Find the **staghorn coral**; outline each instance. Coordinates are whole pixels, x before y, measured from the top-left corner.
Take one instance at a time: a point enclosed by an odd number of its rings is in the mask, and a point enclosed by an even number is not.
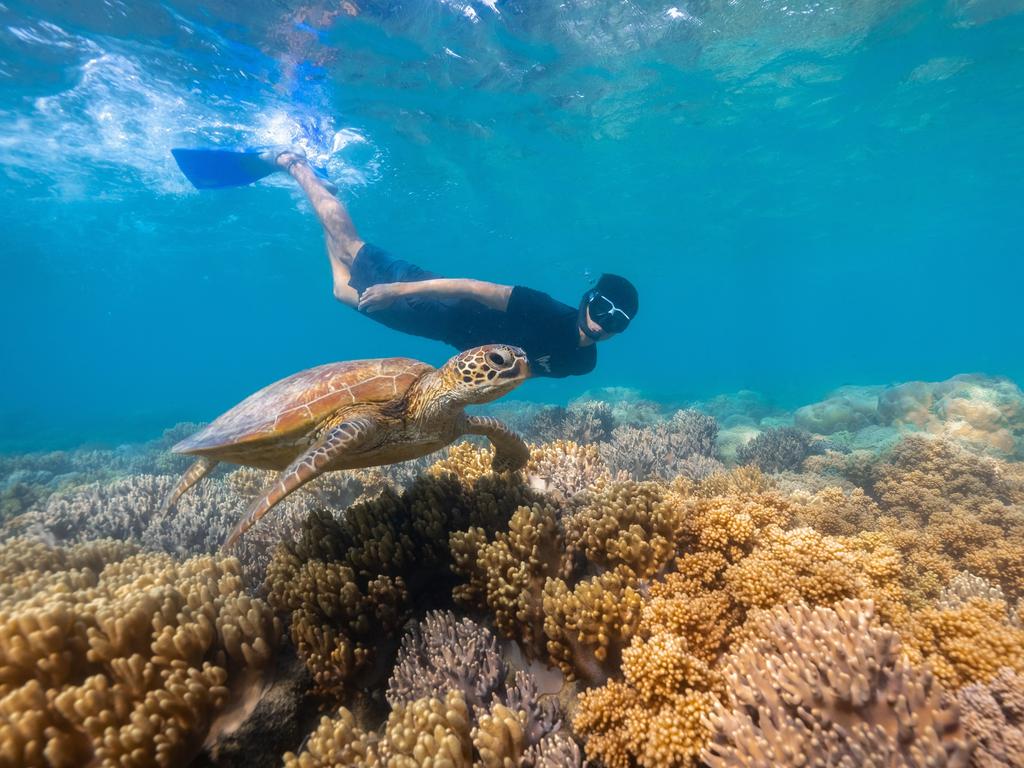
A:
[[[508,669],[499,653],[495,639],[487,630],[468,619],[457,620],[450,611],[436,611],[430,613],[404,636],[388,687],[387,700],[393,706],[422,698],[439,697],[452,690],[461,691],[471,707],[484,706],[504,684]]]
[[[971,768],[995,768],[1024,765],[1024,685],[1024,679],[1010,668],[1004,668],[987,684],[976,683],[962,688],[957,696],[961,711],[961,718],[966,734],[977,744],[971,759]]]
[[[0,547],[0,567],[5,585],[0,604],[0,756],[10,765],[72,765],[170,766],[182,764],[198,748],[215,715],[230,698],[228,682],[270,664],[282,630],[266,603],[245,595],[238,560],[203,557],[181,562],[163,554],[136,554],[124,543],[98,542],[63,548],[15,540]]]
[[[1018,671],[1024,670],[1024,630],[1010,625],[1006,602],[973,597],[964,604],[954,608],[927,608],[914,612],[901,631],[906,647],[907,656],[914,662],[928,663],[936,676],[946,687],[954,690],[970,683],[987,682],[993,678],[1001,667],[1006,666]]]
[[[706,721],[713,734],[702,759],[712,768],[732,766],[788,765],[798,755],[809,765],[967,766],[970,752],[956,708],[927,670],[916,669],[900,657],[899,637],[891,630],[878,626],[871,601],[845,601],[834,608],[810,608],[800,605],[777,608],[758,617],[756,636],[728,658],[723,669],[728,682],[726,700]]]
[[[817,450],[810,433],[791,427],[781,427],[763,431],[747,443],[737,448],[736,457],[740,465],[755,465],[764,472],[771,473],[798,469],[806,458]]]
[[[547,407],[538,412],[526,430],[531,439],[535,438],[540,442],[553,442],[557,440],[566,440],[582,444],[587,444],[603,442],[609,439],[616,424],[616,419],[611,407],[603,401],[586,401],[572,404],[567,408],[556,406]]]
[[[692,479],[700,479],[718,468],[713,464],[719,425],[714,418],[695,410],[679,410],[666,422],[649,427],[621,426],[613,430],[610,442],[601,447],[602,455],[614,474],[623,473],[638,481],[656,478],[671,479],[681,474]]]

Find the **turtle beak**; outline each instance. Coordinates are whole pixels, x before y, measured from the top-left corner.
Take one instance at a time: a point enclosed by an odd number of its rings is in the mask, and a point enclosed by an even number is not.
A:
[[[524,359],[518,359],[511,368],[498,374],[498,378],[505,379],[525,379],[530,377],[531,373],[528,362]]]

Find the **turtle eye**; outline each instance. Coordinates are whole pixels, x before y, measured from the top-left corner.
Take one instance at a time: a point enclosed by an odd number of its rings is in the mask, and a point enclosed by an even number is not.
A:
[[[488,360],[495,366],[503,366],[507,365],[507,361],[504,355],[497,352],[492,352],[487,355]]]

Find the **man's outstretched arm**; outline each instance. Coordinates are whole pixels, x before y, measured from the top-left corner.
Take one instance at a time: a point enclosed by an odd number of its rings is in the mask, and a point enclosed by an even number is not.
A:
[[[504,312],[507,308],[512,287],[468,278],[438,278],[411,282],[386,283],[374,285],[364,290],[359,299],[358,310],[371,312],[385,308],[398,298],[413,296],[424,298],[453,299],[458,298],[476,301],[492,309]]]

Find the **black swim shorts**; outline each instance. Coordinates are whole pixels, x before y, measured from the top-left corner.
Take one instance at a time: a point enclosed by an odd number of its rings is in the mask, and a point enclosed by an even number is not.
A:
[[[475,312],[474,303],[459,299],[443,299],[404,297],[398,299],[386,308],[366,314],[373,319],[398,331],[429,338],[456,345],[458,325]],[[372,285],[396,282],[414,282],[442,277],[407,261],[393,258],[380,248],[367,243],[359,251],[351,266],[349,285],[360,294]]]

